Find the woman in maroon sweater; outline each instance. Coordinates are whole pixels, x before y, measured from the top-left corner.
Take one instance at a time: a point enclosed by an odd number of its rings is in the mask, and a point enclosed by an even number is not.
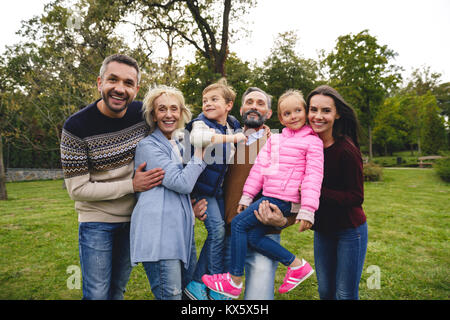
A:
[[[320,205],[315,214],[314,233],[314,253],[319,295],[321,299],[358,299],[358,289],[367,248],[367,228],[366,217],[362,208],[364,196],[363,187],[363,167],[357,135],[359,126],[354,110],[350,107],[336,90],[328,86],[319,86],[307,97],[308,117],[310,125],[323,141],[324,147],[324,177],[321,190]],[[285,222],[276,207],[268,204],[263,204],[255,214],[263,223],[280,226]]]
[[[324,147],[324,179],[322,185],[319,209],[315,212],[314,237],[314,254],[318,285],[320,299],[358,299],[358,289],[367,248],[368,233],[366,219],[362,206],[364,198],[363,180],[363,165],[358,140],[358,123],[354,110],[350,107],[336,90],[328,86],[321,86],[312,91],[307,99],[308,111],[308,118],[311,126],[323,141]]]

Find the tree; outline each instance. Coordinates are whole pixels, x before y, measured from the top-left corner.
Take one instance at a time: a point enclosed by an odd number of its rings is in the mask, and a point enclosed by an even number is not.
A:
[[[231,23],[240,19],[249,11],[247,10],[256,4],[256,0],[241,0],[237,1],[225,0],[220,2],[208,0],[130,0],[122,4],[129,14],[131,12],[139,13],[140,18],[139,23],[140,36],[145,35],[145,31],[151,33],[156,31],[159,35],[172,33],[172,37],[179,37],[183,42],[192,46],[208,61],[208,66],[213,73],[219,74],[225,78],[227,75],[225,64],[229,51],[230,34],[237,35],[239,29],[231,29]]]
[[[3,154],[2,135],[0,133],[0,200],[7,200],[6,180],[5,171],[4,169]]]
[[[439,85],[433,89],[433,92],[436,97],[439,106],[441,110],[441,115],[446,116],[448,119],[450,116],[450,82],[446,82]]]
[[[370,35],[368,30],[364,30],[355,35],[350,34],[338,37],[336,45],[332,52],[327,55],[324,62],[328,69],[332,86],[336,87],[341,93],[357,110],[361,122],[367,129],[369,144],[369,157],[373,158],[372,143],[372,130],[378,109],[390,90],[396,87],[401,80],[401,76],[399,72],[400,68],[390,63],[390,60],[395,58],[397,54],[386,46],[379,45],[376,38]]]
[[[190,105],[192,111],[194,116],[198,115],[202,109],[202,92],[205,87],[221,78],[221,75],[217,73],[213,73],[208,66],[208,61],[200,53],[196,53],[196,61],[185,66],[185,71],[183,76],[179,83],[179,87],[185,97],[186,103]],[[233,108],[231,114],[240,119],[239,111],[241,104],[240,98],[250,84],[251,74],[252,74],[248,63],[240,60],[235,53],[230,53],[225,65],[230,74],[227,78],[227,83],[232,86],[236,93],[236,100]]]
[[[436,97],[438,105],[441,110],[441,114],[444,118],[445,120],[445,124],[447,139],[447,149],[450,149],[450,82],[446,82],[448,83],[443,83],[441,84],[436,88],[433,91]]]
[[[436,72],[431,72],[431,68],[428,66],[424,66],[421,68],[417,68],[413,70],[411,76],[405,89],[406,91],[410,91],[415,92],[418,96],[423,95],[430,91],[434,91],[438,86],[439,81],[440,83],[441,74]]]
[[[400,109],[410,127],[408,131],[407,142],[409,145],[411,151],[411,155],[413,155],[414,146],[418,145],[417,146],[418,154],[421,154],[421,147],[423,139],[424,119],[425,109],[419,96],[412,92],[408,92],[400,91],[397,98],[399,99],[400,103]]]
[[[436,97],[438,106],[441,110],[441,116],[450,116],[450,83],[440,83],[442,74],[436,72],[432,72],[430,66],[422,66],[421,68],[417,68],[413,70],[411,77],[407,85],[404,90],[409,92],[413,92],[419,96],[424,95],[430,92]]]
[[[115,35],[114,31],[117,23],[113,21],[105,21],[105,14],[114,15],[116,8],[93,0],[81,0],[70,10],[66,5],[66,1],[57,0],[46,5],[43,14],[24,22],[20,30],[22,42],[7,48],[1,70],[4,77],[2,88],[4,104],[2,108],[9,117],[8,123],[2,122],[2,132],[6,144],[20,150],[27,150],[26,154],[31,154],[31,160],[40,165],[59,166],[59,144],[62,125],[68,116],[98,97],[95,85],[99,67],[106,56],[119,51],[132,54],[138,57],[142,56],[140,49],[130,50],[121,38]],[[76,10],[76,23],[72,21]]]
[[[263,63],[263,67],[256,67],[254,71],[254,84],[260,87],[267,92],[273,95],[273,106],[277,104],[278,97],[284,93],[288,89],[294,89],[301,90],[305,97],[313,90],[316,85],[317,73],[318,68],[316,62],[310,59],[305,59],[295,51],[298,42],[298,38],[294,31],[288,31],[290,32],[280,33],[276,39],[269,55]],[[272,127],[277,128],[281,128],[277,115],[276,108],[273,108],[273,116],[268,120],[267,124]]]
[[[392,154],[393,151],[402,150],[407,143],[409,134],[412,130],[411,122],[405,117],[405,109],[404,102],[405,100],[403,96],[395,96],[385,100],[374,120],[373,137],[374,145],[380,146],[383,150],[385,155]]]
[[[441,135],[448,135],[448,117],[450,114],[450,96],[449,83],[440,84],[441,73],[432,72],[430,67],[426,66],[421,66],[423,67],[414,69],[408,82],[405,88],[399,91],[401,95],[408,96],[411,102],[409,111],[407,115],[413,123],[419,154],[423,152],[428,153],[435,153],[439,150],[448,148],[449,147],[434,145],[436,141],[440,143],[445,143],[445,139]],[[447,133],[442,130],[442,120],[444,123],[444,127]],[[435,136],[437,140],[432,140]]]
[[[5,169],[3,158],[3,129],[0,132],[0,200],[7,200],[6,180]],[[4,96],[5,94],[3,89],[4,87],[4,76],[3,78],[4,70],[2,67],[2,63],[0,63],[0,126],[2,129],[4,126],[4,122],[8,121],[5,110],[4,105]]]
[[[424,142],[422,146],[423,153],[430,155],[437,154],[439,150],[443,150],[446,149],[446,134],[445,129],[444,120],[442,116],[440,116],[440,110],[438,106],[436,98],[430,91],[420,97],[424,109],[424,119],[423,140]]]

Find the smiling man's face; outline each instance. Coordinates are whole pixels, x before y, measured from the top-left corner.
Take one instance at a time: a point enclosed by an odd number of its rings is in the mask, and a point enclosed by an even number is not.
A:
[[[135,68],[126,64],[113,61],[108,64],[103,76],[98,78],[97,81],[98,89],[101,95],[102,99],[98,104],[100,111],[104,114],[110,117],[115,118],[121,117],[125,114],[127,106],[134,100],[139,90],[137,71]]]
[[[272,110],[268,108],[268,103],[267,98],[264,94],[258,91],[253,91],[246,95],[242,106],[240,110],[241,116],[243,117],[244,125],[249,128],[257,128],[261,127],[264,123],[272,114]]]

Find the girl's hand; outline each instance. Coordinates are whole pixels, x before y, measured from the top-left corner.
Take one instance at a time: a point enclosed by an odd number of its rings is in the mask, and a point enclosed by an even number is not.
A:
[[[312,223],[308,221],[304,220],[296,220],[295,224],[300,223],[299,232],[302,232],[311,228],[312,227]]]
[[[243,211],[247,208],[247,206],[239,204],[237,209],[237,213],[239,213]]]

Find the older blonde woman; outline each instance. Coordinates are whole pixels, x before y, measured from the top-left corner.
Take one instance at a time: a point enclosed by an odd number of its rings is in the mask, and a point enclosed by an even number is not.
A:
[[[191,280],[196,262],[196,256],[194,236],[194,213],[189,195],[206,164],[202,159],[202,153],[198,156],[194,155],[185,165],[182,163],[183,147],[177,139],[173,139],[178,129],[183,129],[185,124],[191,119],[191,113],[185,105],[182,93],[178,89],[164,86],[149,89],[144,100],[143,109],[143,115],[150,128],[150,135],[140,141],[136,150],[136,163],[147,162],[146,171],[158,167],[162,168],[165,174],[161,185],[147,191],[137,194],[137,203],[132,214],[130,238],[131,258],[133,266],[142,263],[147,274],[155,298],[163,300],[174,300],[181,299],[182,291],[187,283]]]

